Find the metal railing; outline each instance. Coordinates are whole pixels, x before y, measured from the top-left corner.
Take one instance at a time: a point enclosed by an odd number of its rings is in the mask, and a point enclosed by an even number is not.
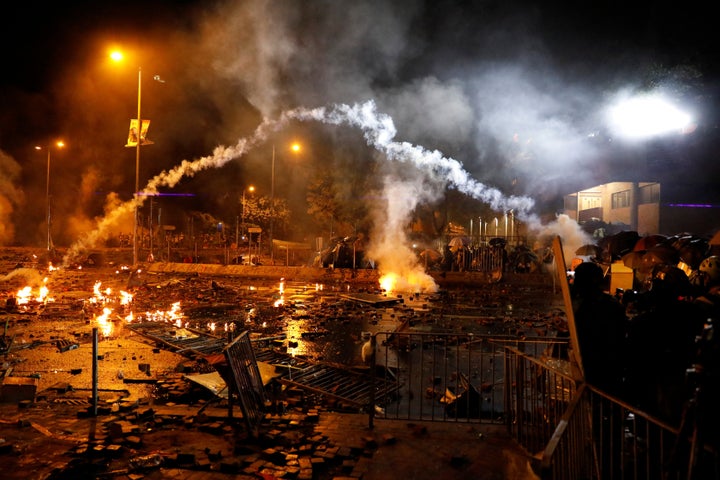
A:
[[[376,368],[371,370],[376,382],[380,375],[383,380],[394,382],[396,387],[391,395],[376,395],[370,408],[371,424],[376,415],[381,418],[432,421],[478,422],[502,424],[505,420],[506,394],[506,373],[504,367],[504,346],[511,345],[531,356],[545,356],[562,350],[567,344],[567,339],[544,338],[530,338],[520,339],[516,337],[445,333],[415,332],[378,332],[371,338]],[[553,348],[559,345],[563,348]]]
[[[542,479],[565,480],[589,479],[678,480],[720,479],[720,458],[717,452],[697,442],[697,424],[681,430],[653,417],[625,402],[589,385],[577,384],[564,372],[557,370],[553,364],[529,356],[509,346],[506,350],[506,376],[514,379],[507,393],[507,420],[511,432],[519,443],[531,453],[540,458],[540,471]]]
[[[682,429],[671,426],[604,392],[574,379],[568,361],[552,356],[551,352],[563,351],[567,344],[563,339],[547,338],[523,339],[465,334],[403,332],[399,333],[382,332],[372,336],[376,368],[370,370],[375,375],[396,383],[392,395],[374,395],[368,408],[371,428],[375,419],[491,423],[507,425],[509,433],[538,461],[538,469],[542,479],[565,480],[589,479],[680,480],[720,479],[720,457],[717,452],[697,441],[697,425]]]

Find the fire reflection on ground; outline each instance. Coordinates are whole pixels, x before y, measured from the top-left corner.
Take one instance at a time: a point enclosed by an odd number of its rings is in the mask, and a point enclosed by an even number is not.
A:
[[[55,269],[44,279],[34,279],[28,302],[14,307],[20,322],[31,319],[51,321],[45,332],[55,331],[55,337],[71,334],[81,339],[77,320],[82,319],[89,326],[98,327],[104,343],[116,345],[119,353],[125,349],[126,334],[122,331],[128,323],[149,322],[166,323],[173,334],[187,338],[196,335],[210,335],[221,338],[231,338],[235,332],[248,331],[258,347],[270,347],[300,358],[364,367],[363,348],[369,334],[403,328],[424,332],[458,333],[463,332],[514,336],[553,335],[566,324],[563,312],[552,308],[553,296],[548,287],[525,287],[500,284],[486,285],[477,284],[429,293],[389,294],[377,285],[342,282],[328,283],[204,276],[195,274],[183,275],[148,274],[129,281],[127,271],[115,269]],[[347,296],[351,294],[396,299],[394,303],[383,304],[349,300]],[[17,291],[26,291],[26,286],[3,285],[0,299],[18,298]],[[41,337],[34,329],[16,326],[15,331],[22,332],[34,342]]]

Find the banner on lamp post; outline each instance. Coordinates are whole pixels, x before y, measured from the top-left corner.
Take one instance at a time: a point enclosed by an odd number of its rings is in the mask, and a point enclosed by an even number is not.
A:
[[[138,119],[131,119],[126,147],[136,147],[138,143]],[[147,145],[155,143],[147,139],[147,134],[150,124],[150,120],[142,119],[142,127],[140,131],[140,137],[141,145]]]

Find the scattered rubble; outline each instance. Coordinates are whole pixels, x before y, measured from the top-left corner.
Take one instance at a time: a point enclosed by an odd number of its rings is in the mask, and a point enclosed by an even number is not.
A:
[[[376,304],[369,300],[384,293],[365,283],[294,287],[281,296],[278,281],[250,283],[244,279],[192,275],[146,274],[129,279],[127,271],[96,267],[91,272],[77,270],[52,272],[53,301],[20,305],[11,300],[14,289],[23,284],[23,275],[13,276],[0,284],[7,300],[0,308],[2,332],[0,380],[7,383],[0,392],[0,464],[7,479],[24,478],[182,478],[181,472],[215,472],[242,478],[334,479],[363,477],[369,459],[379,450],[400,444],[396,435],[366,431],[351,438],[342,432],[328,433],[338,412],[359,412],[356,405],[294,386],[285,386],[269,405],[257,438],[248,433],[240,420],[240,409],[229,404],[227,399],[188,379],[187,375],[215,371],[203,357],[220,349],[236,331],[250,329],[257,348],[292,355],[294,362],[331,360],[349,365],[359,364],[364,334],[398,328],[459,332],[474,331],[511,333],[522,335],[563,330],[563,313],[538,302],[533,295],[499,284],[422,295],[399,296]],[[182,301],[183,323],[171,330],[176,339],[190,339],[198,331],[200,345],[212,347],[179,349],[132,328],[123,318],[128,309],[117,304],[112,333],[99,339],[97,355],[98,372],[93,372],[93,330],[100,307],[87,301],[99,282],[115,291],[128,289],[134,293],[132,312],[139,316],[159,315]],[[466,469],[465,452],[447,454],[447,468]],[[428,433],[424,426],[407,426],[410,435],[419,438]],[[97,397],[93,398],[93,374],[98,375]],[[30,258],[13,267],[32,268]],[[349,292],[363,299],[342,297]]]

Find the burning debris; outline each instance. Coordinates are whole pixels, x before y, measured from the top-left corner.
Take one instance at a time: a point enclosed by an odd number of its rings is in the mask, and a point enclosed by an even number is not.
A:
[[[228,404],[219,393],[202,385],[208,374],[216,378],[217,368],[209,359],[220,352],[241,332],[248,332],[259,365],[267,366],[273,380],[266,386],[271,402],[263,421],[260,443],[274,441],[292,416],[309,437],[326,409],[358,413],[366,402],[361,395],[369,367],[362,360],[364,346],[374,332],[401,329],[409,331],[479,331],[530,335],[539,330],[549,333],[563,322],[559,315],[547,314],[545,305],[528,303],[525,291],[499,284],[476,289],[392,295],[377,285],[276,281],[252,281],[239,277],[204,277],[198,274],[164,275],[142,273],[134,285],[128,286],[128,273],[107,269],[58,269],[48,272],[43,301],[30,300],[28,310],[5,311],[9,335],[3,336],[7,348],[3,375],[32,382],[32,391],[23,403],[26,414],[34,416],[35,406],[70,409],[78,420],[90,416],[92,327],[98,329],[99,418],[108,434],[94,443],[78,436],[73,452],[76,464],[85,466],[88,451],[96,458],[109,458],[119,471],[131,473],[169,467],[195,469],[209,465],[235,472],[246,471],[251,465],[231,450],[214,449],[205,454],[202,449],[182,452],[182,456],[154,454],[152,446],[169,429],[186,428],[195,441],[219,445],[217,437],[238,431],[228,413]],[[333,451],[334,444],[319,442],[320,451]],[[13,297],[23,285],[15,285],[6,294]],[[338,458],[337,453],[328,458],[329,468]],[[202,383],[187,377],[203,376]]]

